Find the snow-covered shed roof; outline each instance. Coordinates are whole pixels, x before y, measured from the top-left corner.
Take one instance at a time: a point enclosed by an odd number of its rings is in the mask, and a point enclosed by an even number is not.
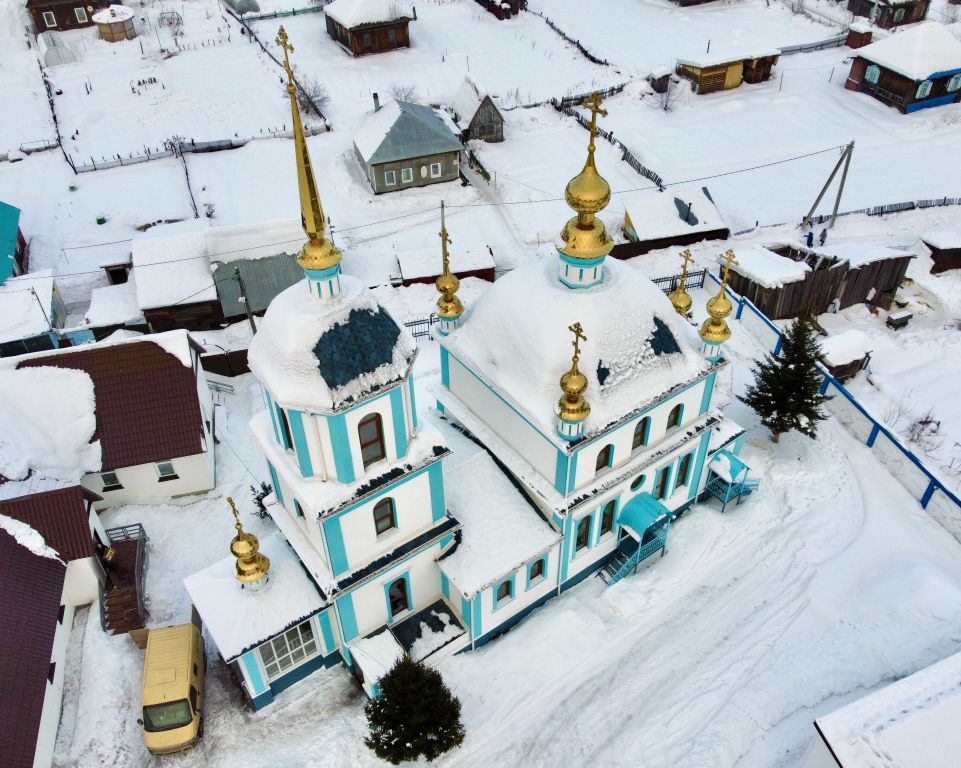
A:
[[[37,336],[49,332],[54,319],[52,312],[55,284],[52,270],[45,270],[18,277],[11,277],[0,285],[0,342],[12,341]]]
[[[260,541],[260,552],[270,559],[269,582],[258,590],[245,589],[236,578],[236,558],[228,556],[185,578],[184,586],[223,658],[229,661],[319,611],[325,603],[281,534],[276,533]]]
[[[901,768],[956,768],[961,750],[961,671],[961,654],[955,654],[896,682],[879,689],[816,720],[816,726],[842,768],[859,768],[863,766],[897,766]]]
[[[113,285],[99,287],[92,289],[90,305],[85,314],[85,324],[92,327],[102,327],[122,324],[143,320],[143,315],[137,303],[137,288],[134,275],[131,275],[127,282]]]
[[[364,672],[365,683],[372,688],[380,679],[386,675],[398,660],[402,658],[405,652],[403,648],[388,628],[383,628],[363,638],[352,641],[348,644],[349,651]]]
[[[440,255],[436,250],[418,249],[420,250],[400,251],[396,254],[401,277],[405,280],[439,276],[443,268]],[[496,266],[494,258],[486,248],[481,247],[467,250],[455,249],[450,253],[450,268],[453,273],[461,276],[466,273],[487,270],[493,270]]]
[[[463,536],[461,542],[452,554],[439,561],[440,568],[465,597],[470,597],[552,547],[561,537],[537,513],[485,451],[480,451],[444,472],[447,504],[452,513],[463,525]]]
[[[748,246],[736,249],[736,263],[731,263],[731,270],[766,288],[777,288],[789,283],[802,281],[811,270],[810,266],[804,261],[795,261],[761,246]]]
[[[363,160],[370,165],[433,155],[446,152],[459,151],[463,146],[444,121],[429,107],[402,101],[392,101],[371,115],[364,125],[354,136],[354,144]]]
[[[853,270],[871,263],[888,259],[909,258],[915,257],[916,254],[906,250],[882,245],[867,241],[860,241],[834,244],[828,243],[823,246],[819,246],[815,253],[831,256],[841,261],[846,261]]]
[[[470,123],[482,103],[490,95],[481,88],[473,78],[468,75],[456,92],[450,105],[456,115],[461,127],[466,128]]]
[[[400,3],[390,0],[335,0],[324,7],[324,13],[345,28],[350,29],[365,25],[392,21],[410,17],[402,8]]]
[[[926,22],[872,43],[857,50],[854,55],[863,58],[880,66],[905,76],[914,81],[919,81],[952,74],[961,71],[961,42],[944,25],[934,22]]]
[[[204,232],[207,222],[198,219],[152,228],[134,238],[132,244],[132,259],[139,307],[143,310],[170,306],[182,303],[197,303],[216,300],[217,294],[207,253]]]
[[[940,250],[948,250],[961,249],[961,229],[939,229],[930,232],[923,236],[922,241],[930,247]]]
[[[636,269],[614,259],[606,259],[604,282],[591,288],[571,290],[558,281],[554,260],[526,265],[501,278],[482,294],[461,325],[442,343],[503,396],[517,406],[553,440],[556,404],[561,393],[558,378],[570,368],[572,352],[570,326],[579,321],[588,340],[582,344],[580,369],[589,382],[585,395],[592,408],[585,426],[585,436],[595,433],[681,382],[705,372],[711,365],[696,350],[695,331],[679,318],[664,293]]]
[[[741,61],[780,56],[780,50],[773,48],[761,48],[719,47],[715,46],[711,53],[695,54],[685,57],[678,57],[677,64],[694,67],[700,69]]]
[[[647,241],[686,234],[719,230],[728,230],[706,186],[690,185],[680,187],[672,187],[665,192],[650,190],[628,194],[621,197],[625,212],[638,236]]]
[[[844,365],[863,358],[873,348],[868,336],[858,329],[851,328],[840,333],[831,335],[819,341],[820,347],[826,363],[832,366]]]
[[[311,295],[304,280],[288,288],[272,301],[249,348],[248,359],[250,368],[281,405],[329,413],[346,404],[360,400],[373,391],[406,378],[416,351],[416,345],[410,333],[397,322],[354,277],[341,275],[341,292],[338,296],[321,300]]]
[[[113,4],[108,7],[98,11],[91,16],[91,20],[97,24],[104,24],[117,23],[129,20],[133,18],[135,14],[134,10],[127,6],[117,4]]]
[[[48,367],[17,369],[4,367],[0,369],[0,498],[9,498],[77,483],[85,473],[99,470],[101,465],[101,448],[99,440],[93,440],[96,428],[94,385],[89,375],[82,371]]]

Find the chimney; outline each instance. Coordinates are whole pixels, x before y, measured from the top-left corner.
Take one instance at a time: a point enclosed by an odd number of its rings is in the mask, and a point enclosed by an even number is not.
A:
[[[872,29],[868,24],[861,22],[856,22],[850,25],[847,35],[845,45],[850,48],[855,49],[866,46],[872,42]]]
[[[374,111],[376,112],[380,110],[380,105],[378,93],[374,92],[373,95]]]

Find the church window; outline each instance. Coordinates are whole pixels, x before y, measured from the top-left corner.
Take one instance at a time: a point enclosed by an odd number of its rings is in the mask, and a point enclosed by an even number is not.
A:
[[[630,489],[631,491],[635,491],[639,489],[644,483],[646,478],[644,474],[640,474],[635,478],[631,484]]]
[[[277,409],[282,428],[285,448],[289,449],[293,447],[293,440],[290,425],[285,411],[278,407]]]
[[[393,500],[389,498],[385,498],[378,502],[375,506],[373,512],[376,534],[379,536],[397,527],[395,507]]]
[[[513,579],[509,579],[502,582],[497,588],[495,596],[495,608],[499,607],[513,598]]]
[[[116,472],[109,471],[107,472],[102,472],[100,476],[103,483],[103,491],[110,491],[124,488],[119,479]]]
[[[380,415],[375,413],[366,417],[359,423],[358,431],[364,468],[375,462],[385,458],[385,447],[382,420]]]
[[[158,481],[164,481],[178,479],[178,476],[171,461],[165,461],[156,463],[156,467],[159,477]]]
[[[675,488],[683,487],[687,485],[690,479],[690,467],[692,459],[692,454],[687,454],[679,462],[675,484]]]
[[[920,99],[929,96],[932,88],[932,81],[926,80],[919,84],[916,93],[916,98]]]
[[[294,504],[296,516],[302,518],[305,516],[301,505],[298,500],[294,499]]]
[[[865,80],[870,83],[874,84],[878,83],[880,76],[880,66],[872,64],[867,67],[865,74]]]
[[[260,646],[259,651],[269,680],[273,680],[317,653],[317,645],[309,620],[290,629]]]
[[[667,430],[680,426],[683,412],[683,404],[677,404],[672,409],[668,417],[667,424]]]
[[[391,617],[392,620],[400,614],[410,609],[407,580],[404,576],[393,581],[388,588],[388,600]]]
[[[544,579],[546,575],[546,558],[542,558],[530,564],[528,572],[528,588]]]
[[[389,171],[385,171],[384,177],[386,186],[392,186],[396,184],[396,171],[392,170],[387,170]]]
[[[589,547],[591,527],[591,518],[588,514],[578,522],[575,543],[575,553],[583,550]]]
[[[612,465],[613,455],[613,444],[608,444],[597,455],[595,467],[596,473]]]
[[[616,503],[613,499],[603,506],[601,518],[600,531],[599,536],[602,537],[606,534],[613,531],[614,519]]]
[[[636,424],[633,436],[632,450],[635,450],[647,444],[650,424],[650,417],[645,417]]]
[[[658,500],[662,500],[666,498],[670,476],[670,467],[666,467],[658,473],[655,489],[655,496]]]

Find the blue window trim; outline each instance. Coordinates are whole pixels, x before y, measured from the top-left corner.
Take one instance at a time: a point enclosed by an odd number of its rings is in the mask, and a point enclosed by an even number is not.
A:
[[[283,440],[282,440],[276,418],[276,413],[274,404],[267,389],[263,388],[263,393],[274,434],[276,442],[283,447]]]
[[[390,405],[392,413],[392,424],[393,428],[396,454],[398,460],[402,459],[406,456],[408,447],[408,438],[404,408],[403,395],[400,387],[391,391],[390,400]]]
[[[354,463],[344,413],[331,415],[327,418],[327,422],[334,456],[335,470],[338,481],[345,483],[352,483],[355,479]]]
[[[634,427],[632,431],[632,446],[633,444],[633,439],[637,432],[638,427],[646,422],[646,425],[643,432],[643,439],[640,446],[633,450],[639,450],[640,448],[648,446],[649,442],[651,427],[650,429],[651,421],[650,416],[644,415],[634,423]]]
[[[253,688],[253,693],[255,696],[267,690],[267,686],[260,671],[256,656],[258,649],[252,649],[246,653],[241,657],[245,670]]]
[[[301,518],[305,517],[302,507],[298,500],[294,497],[293,502],[296,516]]]
[[[663,497],[653,496],[659,501],[663,501],[669,499],[673,492],[672,484],[674,461],[658,470],[655,475],[654,489],[655,495],[660,483],[662,474],[666,473],[667,478],[664,484],[665,494]]]
[[[546,554],[528,563],[526,570],[526,589],[529,590],[534,586],[541,583],[547,578],[549,563],[549,555]],[[532,582],[531,577],[531,569],[539,562],[543,562],[543,573]]]
[[[312,464],[305,432],[302,412],[292,409],[288,411],[288,420],[294,442],[295,453],[302,476],[309,477],[313,476]]]
[[[282,505],[284,504],[284,499],[278,475],[274,466],[268,460],[268,469],[273,485],[273,489],[279,503]]]
[[[595,510],[592,511],[574,521],[572,525],[571,548],[571,561],[575,560],[582,552],[586,552],[593,548],[593,540],[595,532],[594,519]],[[577,550],[577,544],[578,532],[581,525],[587,519],[589,528],[587,538],[587,544],[583,549]]]
[[[278,436],[280,445],[286,450],[290,450],[294,447],[287,442],[286,432],[283,428],[283,422],[284,418],[283,414],[283,410],[279,405],[275,403]],[[288,427],[289,425],[289,419],[288,421]]]
[[[616,531],[617,527],[620,508],[620,495],[600,505],[597,509],[597,522],[595,535],[596,539],[595,544],[600,543],[602,539],[609,534],[613,535]],[[611,502],[614,505],[611,530],[605,533],[601,533],[601,526],[603,519],[603,511]]]
[[[406,596],[408,608],[403,614],[404,618],[413,612],[413,605],[409,575],[410,571],[408,570],[398,574],[392,575],[387,582],[383,584],[386,608],[388,620],[388,624],[393,624],[396,618],[392,612],[390,604],[390,596],[389,591],[391,586],[399,580],[403,579],[405,586]]]
[[[516,600],[516,593],[515,574],[512,574],[509,578],[503,579],[496,583],[492,589],[492,610],[495,612]],[[497,594],[500,588],[505,583],[510,583],[510,598],[498,601]]]
[[[668,432],[673,429],[678,429],[683,425],[685,408],[684,403],[675,403],[669,412],[667,422],[669,422],[671,414],[673,413],[675,409],[679,409],[678,420],[676,425],[668,426],[666,430]]]
[[[677,492],[680,488],[687,487],[692,482],[694,467],[696,449],[680,456],[677,461],[677,470],[674,474],[673,481],[673,488],[671,495]],[[683,485],[678,485],[678,478],[680,474],[680,467],[685,458],[689,459],[688,469],[686,481]]]

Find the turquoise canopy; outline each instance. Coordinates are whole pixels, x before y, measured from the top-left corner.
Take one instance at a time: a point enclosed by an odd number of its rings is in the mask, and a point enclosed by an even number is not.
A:
[[[644,533],[655,521],[670,514],[669,510],[648,492],[644,492],[635,496],[622,508],[619,519],[621,525],[631,529],[638,539],[641,539]]]

